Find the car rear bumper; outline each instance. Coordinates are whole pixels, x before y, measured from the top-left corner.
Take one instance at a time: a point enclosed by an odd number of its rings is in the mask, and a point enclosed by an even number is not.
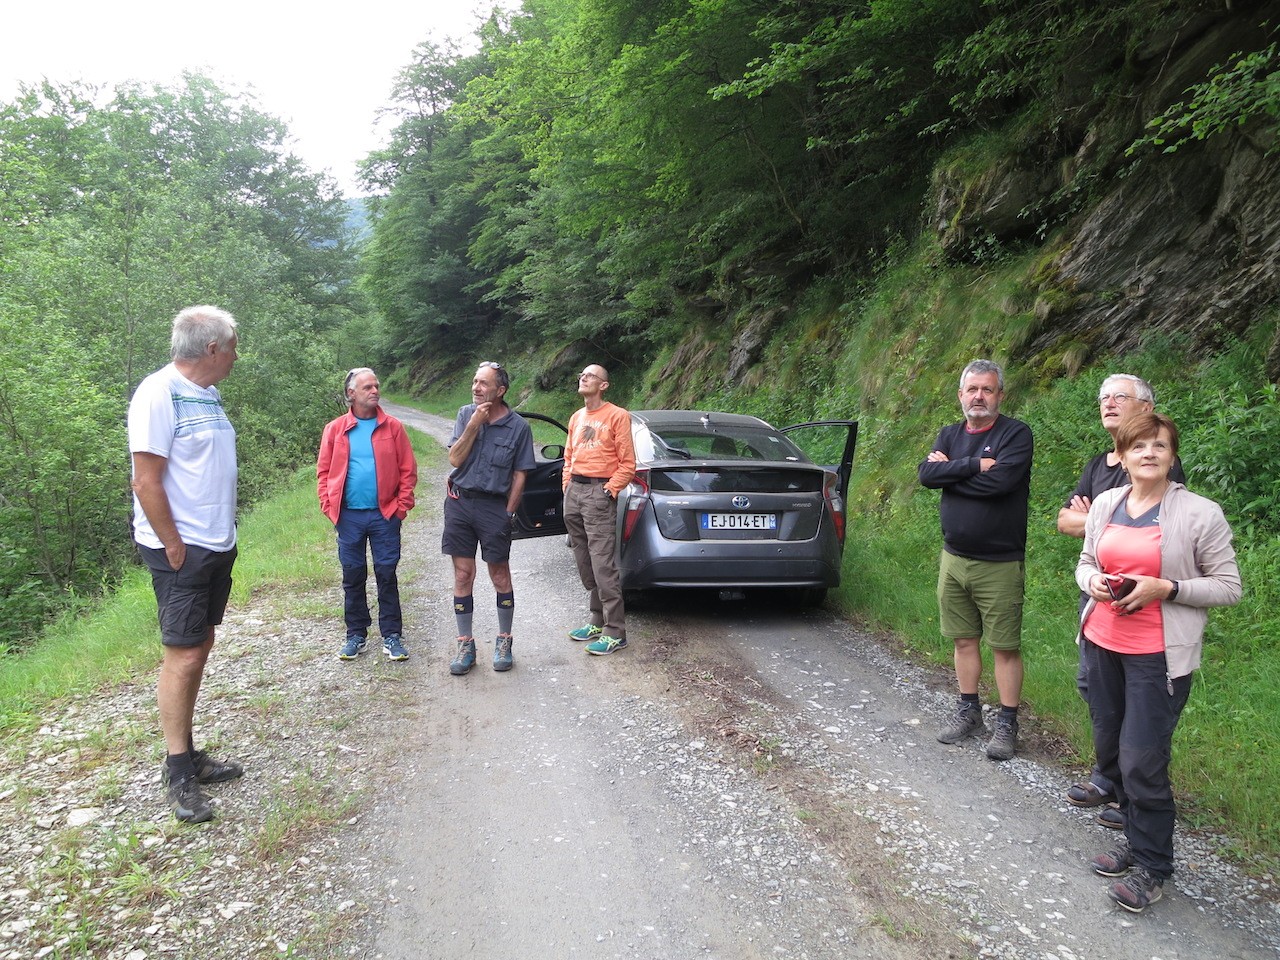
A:
[[[742,542],[734,544],[734,555],[717,548],[723,545],[703,543],[682,545],[678,554],[656,557],[628,551],[623,554],[620,570],[623,587],[627,590],[670,587],[803,587],[834,588],[840,584],[840,556],[779,556],[776,544],[760,548],[761,556],[742,556]]]

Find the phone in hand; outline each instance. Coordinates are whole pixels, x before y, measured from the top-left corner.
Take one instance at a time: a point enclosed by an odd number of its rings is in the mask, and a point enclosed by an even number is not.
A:
[[[1108,591],[1114,601],[1122,600],[1130,594],[1136,586],[1136,581],[1127,577],[1110,574],[1104,574],[1104,581]]]

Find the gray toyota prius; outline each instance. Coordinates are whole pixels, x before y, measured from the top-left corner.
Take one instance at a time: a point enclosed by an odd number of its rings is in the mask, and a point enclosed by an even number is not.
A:
[[[638,467],[635,479],[619,496],[618,563],[624,589],[630,593],[660,588],[718,588],[725,596],[756,588],[785,588],[800,605],[820,605],[828,589],[839,585],[845,536],[845,503],[857,439],[857,421],[817,421],[776,429],[754,416],[703,411],[645,410],[630,412]],[[564,445],[551,441],[538,449],[538,465],[528,476],[516,523],[516,539],[563,534],[561,479]],[[558,429],[561,440],[567,428],[551,418],[526,412],[538,436]],[[805,450],[794,442],[803,434]]]

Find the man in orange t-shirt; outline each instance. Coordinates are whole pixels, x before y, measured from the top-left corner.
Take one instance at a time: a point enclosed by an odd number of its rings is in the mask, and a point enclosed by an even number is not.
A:
[[[615,557],[616,543],[617,497],[635,476],[635,457],[628,411],[603,399],[609,384],[607,371],[599,364],[588,365],[578,377],[578,392],[585,404],[570,419],[563,466],[564,519],[582,583],[589,592],[590,622],[568,633],[574,641],[587,641],[587,653],[606,656],[626,647],[625,613],[620,579]]]

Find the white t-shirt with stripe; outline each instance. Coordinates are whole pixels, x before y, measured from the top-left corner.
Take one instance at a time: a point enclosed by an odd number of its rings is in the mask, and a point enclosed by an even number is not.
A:
[[[237,477],[235,431],[223,408],[219,391],[214,387],[203,388],[184,377],[172,363],[145,378],[134,393],[128,412],[129,452],[149,453],[168,459],[163,483],[182,542],[217,551],[228,551],[236,542]],[[156,549],[163,548],[135,495],[134,500],[134,538],[139,544]]]

